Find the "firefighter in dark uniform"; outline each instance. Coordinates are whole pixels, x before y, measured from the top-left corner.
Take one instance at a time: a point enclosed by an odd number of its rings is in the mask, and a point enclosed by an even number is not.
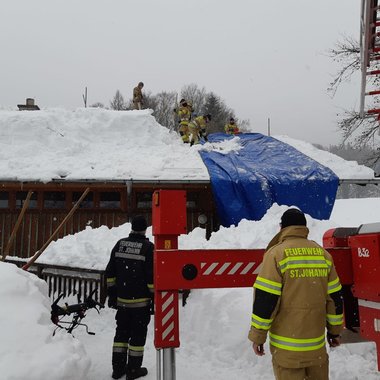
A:
[[[142,365],[148,325],[151,317],[152,301],[154,292],[153,285],[153,256],[154,246],[145,235],[147,227],[146,219],[142,216],[137,216],[132,219],[132,230],[128,237],[118,241],[112,250],[109,262],[106,268],[108,306],[117,309],[116,316],[116,332],[113,345],[112,362],[113,371],[112,378],[118,379],[125,375],[127,380],[134,379],[147,375],[148,371]]]
[[[340,283],[331,254],[313,241],[307,238],[309,232],[304,214],[298,209],[290,208],[281,217],[281,230],[271,241],[264,256],[261,268],[254,285],[255,294],[249,338],[253,343],[253,349],[256,355],[260,356],[264,355],[264,344],[269,333],[270,348],[274,373],[277,380],[329,380],[329,365],[325,342],[327,329],[327,342],[332,348],[340,345],[340,334],[343,328],[343,303]]]

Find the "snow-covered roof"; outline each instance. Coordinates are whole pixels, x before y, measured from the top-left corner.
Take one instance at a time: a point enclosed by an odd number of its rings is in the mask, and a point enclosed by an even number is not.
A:
[[[136,111],[115,111],[93,108],[81,108],[73,111],[62,109],[49,109],[38,111],[0,111],[0,181],[38,181],[47,182],[64,179],[68,181],[88,180],[183,181],[209,181],[209,174],[198,152],[202,149],[224,152],[239,149],[239,139],[237,138],[215,145],[208,144],[191,147],[182,143],[178,135],[157,123],[150,110]],[[347,161],[335,155],[316,148],[311,144],[284,136],[274,136],[331,169],[341,179],[374,179],[374,174],[372,170],[353,161]]]

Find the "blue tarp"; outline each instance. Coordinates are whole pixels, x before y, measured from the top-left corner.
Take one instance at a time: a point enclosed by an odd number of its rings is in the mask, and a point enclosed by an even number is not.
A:
[[[200,151],[201,156],[209,172],[214,196],[221,224],[225,226],[236,225],[244,218],[250,220],[260,220],[273,203],[283,205],[296,206],[304,212],[316,219],[329,219],[332,210],[339,182],[338,177],[328,168],[320,164],[291,146],[274,138],[257,133],[239,134],[241,149],[224,154],[213,151]],[[208,136],[209,142],[215,143],[234,137],[221,133],[216,133]]]

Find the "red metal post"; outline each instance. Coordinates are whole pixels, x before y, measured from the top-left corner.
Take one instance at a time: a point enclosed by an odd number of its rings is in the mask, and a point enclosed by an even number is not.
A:
[[[155,255],[154,259],[155,287],[155,334],[154,343],[156,348],[162,348],[179,347],[178,296],[178,288],[168,287],[158,289],[157,284],[158,265],[161,261],[160,256],[162,251],[170,255],[171,258],[177,255],[178,243],[178,235],[186,233],[186,191],[180,191],[158,190],[153,193],[152,208],[153,234],[155,237]]]

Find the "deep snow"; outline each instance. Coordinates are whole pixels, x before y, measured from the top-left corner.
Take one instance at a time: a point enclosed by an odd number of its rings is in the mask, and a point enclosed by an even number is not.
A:
[[[218,144],[190,147],[181,143],[179,136],[158,124],[151,114],[152,110],[134,111],[114,111],[92,108],[81,108],[74,111],[59,109],[51,109],[29,112],[10,111],[0,110],[0,171],[2,179],[19,180],[39,180],[47,182],[53,179],[73,180],[77,179],[138,180],[146,179],[167,180],[209,180],[209,174],[198,152],[199,149],[214,149],[220,152],[239,149],[239,142],[238,138]],[[299,150],[332,170],[340,179],[359,178],[373,178],[373,170],[358,164],[354,161],[346,161],[335,155],[318,149],[307,143],[284,136],[274,136]]]
[[[5,379],[26,379],[37,380],[47,377],[53,379],[111,379],[111,351],[115,325],[114,316],[116,311],[106,308],[101,310],[99,316],[94,309],[89,311],[84,321],[96,335],[92,336],[86,334],[84,329],[78,328],[74,333],[75,339],[62,330],[52,337],[54,326],[49,322],[50,302],[47,296],[47,285],[42,281],[10,264],[0,263],[0,303],[8,306],[0,308],[0,369]],[[252,288],[233,289],[209,289],[192,291],[186,306],[180,308],[180,334],[181,346],[176,351],[177,378],[182,380],[209,379],[228,380],[232,377],[241,380],[256,379],[273,380],[269,350],[262,359],[254,355],[247,337],[250,321],[252,298]],[[39,260],[82,267],[104,268],[112,247],[119,238],[128,234],[131,225],[127,223],[117,228],[109,229],[105,227],[94,229],[88,226],[85,231],[63,238],[52,244]],[[262,248],[268,243],[273,234],[277,232],[279,219],[286,207],[274,204],[261,221],[241,221],[237,227],[223,228],[213,234],[208,242],[205,238],[205,231],[199,228],[187,235],[182,235],[179,241],[181,249],[202,248]],[[377,364],[375,344],[371,342],[343,345],[330,351],[330,372],[332,380],[380,379]],[[319,221],[306,216],[312,239],[321,242],[323,234],[327,229],[339,226],[358,226],[363,223],[378,221],[375,210],[380,207],[380,199],[337,200],[330,221]],[[149,369],[147,380],[155,380],[155,367],[156,353],[153,344],[154,325],[153,320],[149,327],[144,363]],[[147,235],[152,239],[150,226]],[[76,303],[75,299],[68,299],[69,303]]]
[[[0,111],[0,172],[3,178],[22,180],[81,179],[185,179],[208,180],[208,173],[196,150],[203,149],[214,149],[210,144],[190,148],[181,144],[177,135],[158,125],[148,111],[117,112],[94,109],[80,109],[76,111],[46,110],[39,112]],[[47,285],[36,277],[11,265],[0,262],[0,378],[6,380],[39,380],[45,378],[56,380],[81,379],[111,379],[111,350],[115,325],[114,310],[103,309],[99,315],[93,310],[89,311],[85,321],[96,336],[86,335],[84,328],[75,330],[75,338],[61,330],[53,337],[54,326],[50,321],[50,301],[47,295]],[[252,288],[236,289],[209,289],[192,291],[186,307],[180,309],[180,329],[181,347],[176,350],[177,378],[181,380],[273,379],[270,355],[260,358],[254,356],[247,337],[250,321],[252,298]],[[129,233],[131,224],[127,223],[111,230],[104,226],[94,230],[89,226],[83,231],[52,243],[38,261],[79,267],[103,269],[108,259],[110,250],[117,240]],[[181,249],[204,248],[264,248],[278,229],[279,219],[286,207],[273,205],[261,221],[242,220],[239,225],[221,229],[206,240],[205,231],[199,228],[179,238]],[[377,369],[375,347],[373,342],[347,344],[330,351],[330,372],[332,380],[380,379]],[[352,226],[379,221],[380,199],[337,200],[329,221],[319,221],[307,216],[311,238],[321,243],[323,234],[327,229],[339,226]],[[316,149],[310,144],[281,136],[282,140],[329,167],[341,178],[373,178],[373,171],[354,162],[347,162],[332,154]],[[153,346],[153,322],[150,323],[144,363],[149,369],[147,380],[155,379],[155,364],[156,352]],[[226,150],[240,148],[237,137],[217,149]],[[151,226],[147,233],[151,238]]]

